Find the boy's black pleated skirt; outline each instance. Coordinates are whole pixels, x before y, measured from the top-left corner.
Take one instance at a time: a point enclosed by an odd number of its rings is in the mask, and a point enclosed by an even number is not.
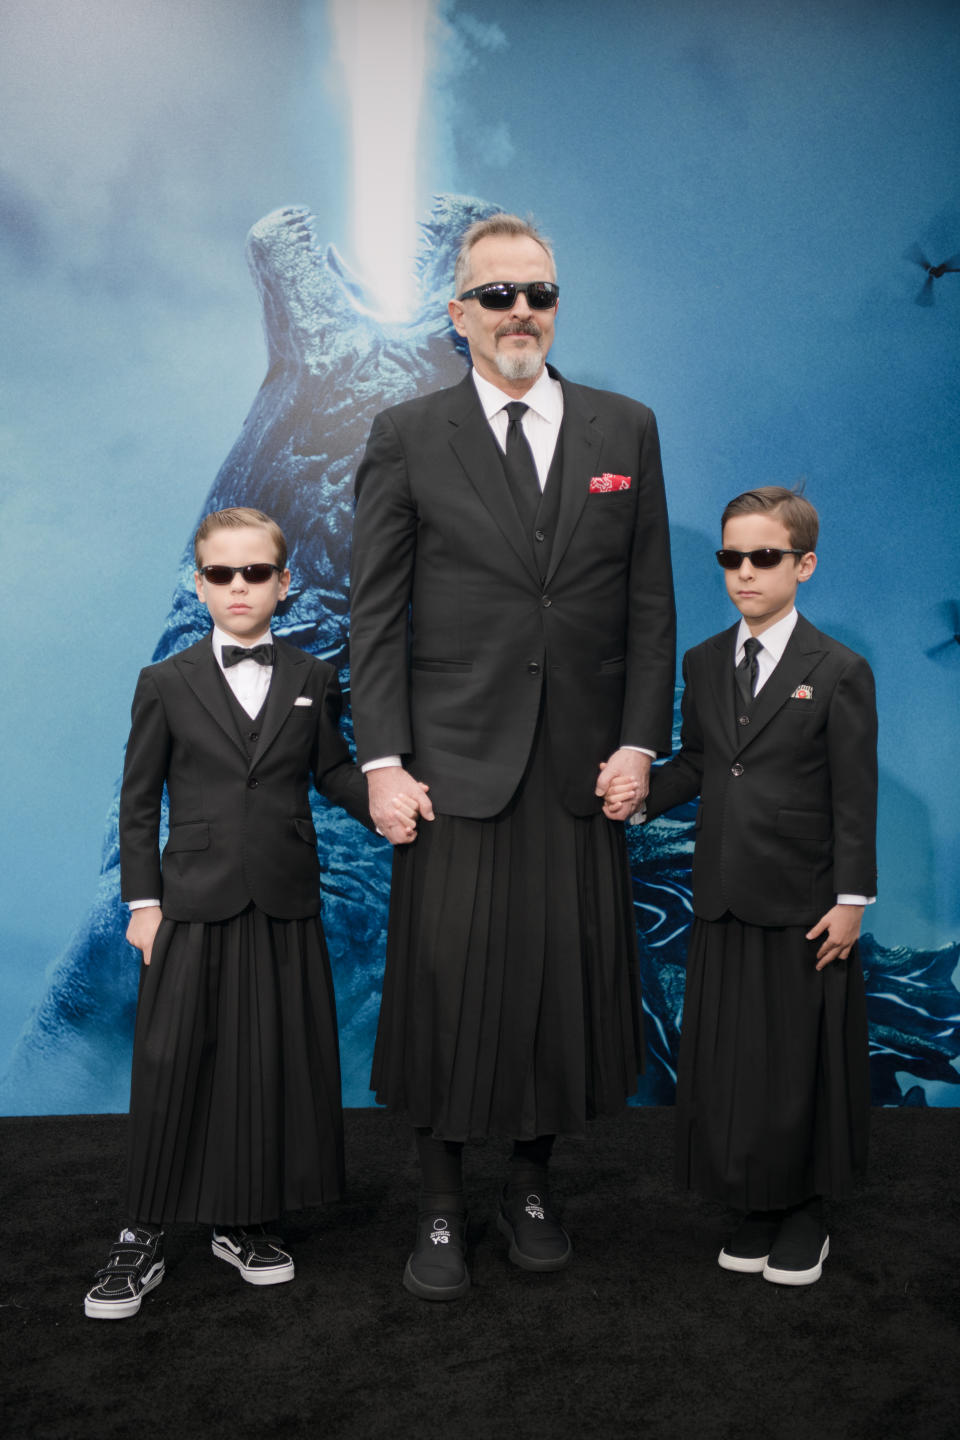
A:
[[[231,920],[210,924],[162,921],[150,966],[142,966],[132,1071],[128,1161],[128,1219],[155,1223],[182,1221],[244,1225],[276,1219],[280,1213],[337,1199],[343,1188],[343,1148],[339,1058],[334,994],[328,956],[319,919],[275,921],[252,906]]]
[[[623,829],[600,815],[584,818],[570,815],[557,798],[543,725],[522,783],[505,811],[489,820],[444,816],[420,824],[416,842],[395,849],[386,969],[371,1083],[379,1101],[440,1138],[460,1141],[493,1133],[523,1140],[546,1134],[581,1135],[592,1115],[617,1113],[635,1089],[643,1058],[634,916]]]
[[[680,1184],[745,1211],[786,1207],[816,1195],[845,1196],[866,1164],[869,1115],[869,1058],[864,984],[858,951],[816,972],[816,952],[821,942],[805,940],[805,927],[769,928],[745,924],[729,915],[716,922],[694,919],[689,946],[676,1101],[677,1179]]]

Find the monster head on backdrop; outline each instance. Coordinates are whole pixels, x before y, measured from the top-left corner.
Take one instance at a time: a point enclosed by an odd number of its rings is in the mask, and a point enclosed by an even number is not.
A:
[[[460,380],[467,356],[446,315],[455,257],[464,228],[498,208],[469,197],[440,196],[423,228],[417,267],[418,306],[410,321],[386,324],[376,316],[376,305],[332,248],[318,248],[310,213],[297,207],[275,211],[252,227],[247,250],[261,298],[270,367],[237,440],[200,507],[201,513],[231,505],[260,507],[276,517],[291,543],[292,590],[275,627],[279,633],[337,664],[348,690],[347,613],[353,478],[373,416],[386,406]],[[123,935],[127,915],[119,900],[116,796],[107,821],[99,886],[93,905],[52,972],[46,996],[28,1023],[0,1085],[0,1113],[42,1113],[126,1110],[138,968]],[[337,987],[345,1104],[367,1104],[369,1066],[380,996],[390,859],[389,849],[317,797],[313,808],[323,861],[326,929]],[[872,1034],[874,1100],[882,1104],[925,1103],[920,1085],[902,1092],[896,1073],[956,1085],[957,1030],[951,979],[960,945],[925,954],[905,949],[885,951],[868,935],[863,943]],[[690,913],[689,867],[693,806],[630,834],[651,1061],[639,1098],[648,1104],[671,1101],[683,988],[684,940]],[[171,611],[153,657],[157,661],[197,640],[208,628],[208,615],[195,597],[191,543],[183,551]]]

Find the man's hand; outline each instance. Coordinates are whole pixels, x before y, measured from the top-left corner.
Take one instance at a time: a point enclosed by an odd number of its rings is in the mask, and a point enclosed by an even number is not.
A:
[[[156,935],[163,917],[161,906],[144,906],[131,911],[129,922],[125,934],[129,944],[142,952],[143,963],[149,965]]]
[[[837,958],[847,958],[853,945],[859,936],[864,909],[863,905],[847,904],[837,904],[828,911],[806,935],[807,940],[814,940],[826,931],[826,937],[818,948],[816,970],[820,971]]]
[[[648,793],[651,764],[651,757],[639,751],[627,748],[620,748],[601,764],[595,793],[604,800],[603,812],[610,820],[625,820],[639,809]]]
[[[385,766],[366,772],[370,814],[376,828],[394,845],[411,843],[416,837],[418,815],[427,820],[434,820],[434,811],[427,793],[428,786],[416,780],[401,766]]]

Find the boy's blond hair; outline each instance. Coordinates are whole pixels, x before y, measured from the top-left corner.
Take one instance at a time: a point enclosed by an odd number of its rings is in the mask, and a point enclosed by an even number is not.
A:
[[[763,486],[743,493],[730,501],[723,512],[721,523],[721,532],[729,520],[739,515],[761,513],[770,514],[784,525],[790,537],[791,546],[805,554],[816,550],[819,530],[819,518],[816,509],[803,495],[803,488],[801,484],[791,490],[781,486]]]
[[[274,543],[276,554],[276,564],[282,572],[287,567],[287,544],[283,533],[276,521],[262,511],[248,507],[233,507],[206,514],[196,532],[194,542],[195,565],[197,570],[201,569],[201,546],[213,531],[220,529],[249,528],[260,528],[266,530]]]

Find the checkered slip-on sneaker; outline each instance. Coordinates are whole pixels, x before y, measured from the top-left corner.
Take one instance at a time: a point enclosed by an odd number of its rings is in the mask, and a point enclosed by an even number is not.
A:
[[[139,1225],[123,1229],[116,1244],[112,1247],[107,1265],[96,1272],[93,1286],[86,1295],[84,1303],[85,1313],[89,1318],[108,1319],[130,1318],[139,1312],[143,1296],[160,1284],[164,1276],[163,1231],[147,1226]]]
[[[282,1248],[278,1237],[266,1234],[261,1225],[249,1229],[217,1226],[213,1228],[212,1249],[214,1255],[239,1269],[242,1278],[249,1283],[262,1286],[276,1284],[292,1280],[295,1273],[294,1263],[289,1253]]]

